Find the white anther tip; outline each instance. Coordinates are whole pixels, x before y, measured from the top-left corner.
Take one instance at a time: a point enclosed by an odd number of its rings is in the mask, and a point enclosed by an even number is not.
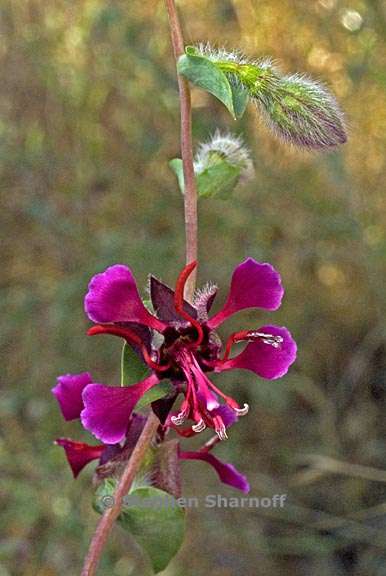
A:
[[[274,335],[266,333],[256,331],[253,331],[249,332],[248,337],[252,339],[252,341],[257,338],[260,338],[265,344],[270,345],[275,348],[280,348],[280,346],[283,342],[284,340],[282,336],[278,335]]]
[[[246,403],[245,402],[243,408],[235,409],[236,414],[239,416],[245,416],[249,411],[249,405]]]
[[[172,423],[176,425],[177,426],[182,425],[185,419],[185,415],[182,413],[181,413],[176,416],[172,416],[171,419]]]
[[[216,430],[217,436],[218,434],[219,439],[223,441],[223,440],[228,439],[228,438],[225,427],[223,428],[219,428],[221,429]]]
[[[206,426],[203,420],[200,420],[198,423],[192,426],[192,430],[197,433],[199,433],[205,430]]]

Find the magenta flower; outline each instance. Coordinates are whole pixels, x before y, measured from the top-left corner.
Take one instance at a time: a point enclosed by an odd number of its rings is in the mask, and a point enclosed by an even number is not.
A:
[[[252,308],[275,310],[280,306],[283,294],[280,276],[271,265],[248,258],[234,269],[228,296],[223,308],[209,319],[208,314],[218,290],[212,285],[197,293],[193,305],[183,300],[184,286],[196,263],[189,264],[180,273],[174,291],[154,277],[150,278],[150,294],[156,314],[150,313],[141,300],[134,278],[129,268],[123,265],[114,265],[92,278],[85,300],[85,310],[89,318],[97,324],[87,334],[112,334],[124,338],[138,353],[151,371],[148,377],[132,386],[116,387],[95,383],[73,385],[74,405],[79,412],[79,392],[85,407],[80,413],[83,426],[106,444],[120,443],[125,436],[133,409],[143,394],[166,377],[175,384],[175,396],[152,404],[164,423],[177,395],[181,392],[184,398],[177,413],[170,415],[169,424],[176,428],[189,419],[194,422],[191,428],[194,434],[208,427],[213,428],[220,439],[226,438],[226,424],[221,413],[219,397],[238,415],[247,414],[248,405],[241,407],[235,400],[218,389],[207,375],[233,369],[247,369],[264,378],[275,379],[284,375],[296,358],[296,345],[287,328],[268,325],[259,328],[236,332],[229,337],[222,355],[222,344],[216,330],[231,315],[243,309]],[[65,416],[72,414],[68,388],[61,384],[55,391]],[[232,346],[239,342],[246,342],[245,350],[232,357]]]

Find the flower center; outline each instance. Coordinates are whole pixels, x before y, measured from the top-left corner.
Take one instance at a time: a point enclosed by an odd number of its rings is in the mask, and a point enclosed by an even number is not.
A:
[[[170,365],[170,370],[165,376],[184,379],[184,373],[181,364],[181,357],[186,353],[194,356],[201,370],[206,371],[211,371],[214,369],[210,366],[210,362],[216,360],[219,356],[222,344],[220,339],[216,333],[205,326],[201,326],[202,334],[202,338],[199,346],[197,343],[197,329],[188,322],[179,325],[169,326],[164,333],[164,341],[159,350],[159,363],[162,365]]]

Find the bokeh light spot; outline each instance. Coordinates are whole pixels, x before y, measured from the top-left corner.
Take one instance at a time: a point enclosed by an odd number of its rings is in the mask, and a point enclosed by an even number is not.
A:
[[[358,31],[362,27],[363,19],[359,12],[352,10],[347,9],[343,13],[341,19],[342,25],[348,30],[352,32]]]

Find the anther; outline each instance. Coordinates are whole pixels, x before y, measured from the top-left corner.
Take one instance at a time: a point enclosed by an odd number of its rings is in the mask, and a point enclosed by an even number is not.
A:
[[[225,427],[221,427],[216,430],[216,432],[220,440],[222,441],[228,438]]]
[[[280,348],[280,346],[283,342],[283,337],[276,335],[268,334],[260,332],[254,331],[250,331],[252,332],[248,332],[248,338],[253,340],[256,338],[261,338],[264,343],[272,346],[275,348]]]
[[[185,421],[188,415],[188,410],[185,406],[177,415],[178,416],[171,416],[171,421],[174,425],[178,426],[182,425]]]
[[[262,332],[250,330],[246,330],[244,331],[236,332],[229,337],[227,341],[223,359],[222,358],[222,363],[228,360],[230,355],[233,344],[244,341],[254,342],[258,339],[260,339],[266,344],[270,345],[275,348],[279,348],[283,342],[283,337]]]
[[[249,411],[249,405],[246,403],[245,402],[243,408],[234,408],[234,410],[238,416],[245,416]]]
[[[197,433],[199,433],[206,429],[206,425],[202,419],[198,422],[198,423],[192,426],[192,430]]]
[[[213,419],[213,420],[215,427],[215,431],[218,436],[219,440],[224,440],[228,438],[226,431],[226,428],[223,421],[221,417],[217,416],[216,415]]]
[[[183,413],[180,413],[176,416],[171,416],[171,422],[177,426],[181,425],[184,423],[185,419],[185,417]]]

